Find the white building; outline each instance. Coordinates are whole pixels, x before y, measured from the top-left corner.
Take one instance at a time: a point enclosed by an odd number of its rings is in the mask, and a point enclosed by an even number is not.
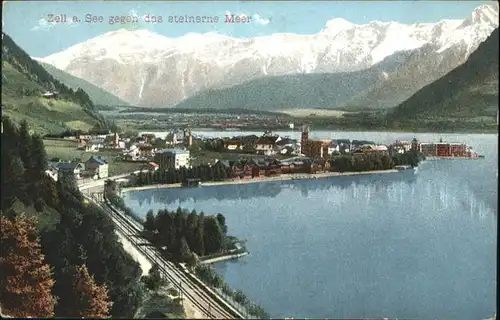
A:
[[[45,172],[47,175],[55,181],[59,180],[58,179],[58,173],[57,164],[53,164],[49,163],[47,166],[47,170]]]
[[[92,156],[86,163],[86,167],[87,171],[91,173],[92,176],[96,179],[100,179],[107,178],[108,176],[108,163],[103,157],[99,156]]]
[[[90,143],[86,144],[84,148],[85,152],[97,152],[104,146],[101,144],[97,144]]]
[[[264,135],[264,136],[258,139],[255,143],[255,149],[257,154],[268,155],[270,155],[275,154],[275,150],[274,150],[276,142],[280,141],[281,139],[280,137],[274,136],[268,136]]]
[[[340,152],[340,147],[337,143],[333,142],[331,142],[328,146],[328,155],[330,155],[335,152]]]
[[[403,149],[405,153],[411,150],[412,144],[410,141],[400,141],[398,140],[392,145],[398,149]]]
[[[190,154],[189,150],[180,149],[176,148],[166,149],[158,150],[155,155],[154,159],[156,163],[158,163],[161,169],[178,169],[182,167],[189,168],[190,166]]]
[[[372,147],[374,149],[372,150],[379,151],[384,151],[382,152],[388,151],[388,150],[387,146],[383,145],[376,145]]]

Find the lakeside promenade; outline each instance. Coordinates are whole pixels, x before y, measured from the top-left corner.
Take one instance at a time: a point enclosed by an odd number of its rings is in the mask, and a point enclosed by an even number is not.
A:
[[[244,253],[234,254],[225,255],[215,258],[213,258],[201,261],[200,264],[210,264],[218,262],[230,260],[234,260],[244,256],[249,255],[249,252],[242,252]]]
[[[396,173],[401,171],[394,169],[387,170],[364,171],[356,172],[329,172],[309,174],[305,173],[289,174],[284,174],[277,176],[259,178],[241,179],[236,179],[221,181],[202,182],[202,186],[214,186],[231,185],[257,183],[275,181],[305,180],[319,179],[333,177],[337,177],[361,175],[379,174]],[[144,186],[121,188],[122,193],[130,191],[146,190],[151,189],[176,188],[181,188],[182,186],[180,182],[175,184],[156,184]]]

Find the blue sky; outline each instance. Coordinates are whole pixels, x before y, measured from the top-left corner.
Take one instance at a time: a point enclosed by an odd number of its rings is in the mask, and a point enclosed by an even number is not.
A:
[[[403,23],[412,23],[435,22],[441,19],[462,19],[468,17],[475,8],[487,1],[470,1],[275,1],[198,1],[169,2],[123,1],[21,1],[3,2],[3,31],[12,37],[14,41],[32,56],[43,57],[58,52],[71,46],[107,32],[123,28],[147,29],[169,37],[178,37],[190,32],[202,33],[209,32],[216,32],[237,37],[249,37],[280,32],[307,34],[317,33],[324,27],[327,20],[340,17],[357,24],[373,21],[397,21]],[[202,16],[219,17],[219,23],[168,23],[168,16]],[[224,17],[227,12],[246,15],[252,18],[251,22],[242,24],[228,24],[224,22]],[[140,23],[124,24],[109,24],[109,16],[137,15]],[[56,24],[47,22],[49,14],[66,14],[68,22]],[[162,23],[145,23],[142,18],[147,14],[164,19]],[[103,23],[84,23],[86,14],[98,17],[102,15]],[[73,15],[80,19],[80,23],[71,23]]]

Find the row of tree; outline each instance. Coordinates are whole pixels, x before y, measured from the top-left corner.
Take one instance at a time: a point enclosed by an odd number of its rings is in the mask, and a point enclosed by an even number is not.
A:
[[[103,119],[106,124],[104,127],[98,124],[93,127],[92,129],[87,131],[71,129],[72,128],[66,128],[64,131],[55,133],[50,133],[43,136],[43,138],[58,138],[77,137],[81,135],[108,134],[110,132],[116,132],[120,133],[121,130],[114,122],[107,119]]]
[[[14,316],[49,317],[54,315],[60,317],[129,317],[134,314],[142,300],[142,285],[139,280],[141,275],[140,267],[124,250],[116,235],[113,223],[101,209],[86,202],[71,176],[60,176],[57,182],[45,175],[47,161],[42,139],[38,136],[30,136],[28,124],[23,121],[18,128],[9,119],[3,119],[3,132],[1,136],[2,180],[2,200],[1,204],[2,232],[0,270],[0,301],[4,313]],[[55,221],[45,227],[35,221],[51,221]]]
[[[382,154],[377,152],[358,154],[345,154],[332,157],[331,162],[331,171],[340,172],[347,172],[381,170],[387,170],[392,169],[397,165],[410,165],[414,167],[424,158],[421,153],[410,151],[405,153],[392,156],[388,154]],[[181,167],[180,169],[142,171],[129,183],[134,186],[139,186],[155,184],[169,184],[180,183],[192,178],[200,179],[202,181],[222,181],[232,176],[232,168],[217,165],[213,166],[207,165],[201,165],[190,168]]]
[[[424,158],[420,153],[412,151],[392,156],[388,154],[382,154],[377,152],[358,154],[348,154],[332,157],[332,165],[330,170],[336,172],[370,171],[377,170],[387,170],[392,169],[397,165],[410,165],[413,167],[417,166],[419,162]]]
[[[249,315],[255,316],[261,319],[269,319],[269,316],[262,307],[256,304],[251,302],[249,298],[240,290],[233,291],[224,281],[220,275],[218,275],[210,265],[203,264],[196,267],[194,271],[197,276],[210,286],[220,289],[223,293],[225,295],[229,297],[246,309]]]
[[[145,172],[141,171],[130,183],[133,185],[139,186],[155,184],[164,184],[181,183],[191,178],[199,179],[202,181],[222,181],[231,177],[232,169],[217,165],[216,166],[204,165],[200,165],[189,168],[182,167],[178,169],[161,170],[149,171]]]
[[[194,143],[193,148],[194,149],[204,150],[216,152],[228,152],[228,149],[224,146],[227,139],[217,138],[212,139],[198,140]],[[242,150],[236,151],[239,153],[255,153],[255,146],[256,141],[260,138],[256,135],[247,135],[249,136],[244,136],[234,137],[230,139],[233,141],[238,141],[243,145]]]

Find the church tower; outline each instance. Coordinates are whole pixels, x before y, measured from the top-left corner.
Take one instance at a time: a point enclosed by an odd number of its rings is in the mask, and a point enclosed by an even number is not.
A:
[[[304,125],[302,126],[301,141],[301,153],[306,154],[306,151],[309,139],[309,127],[308,125]]]

